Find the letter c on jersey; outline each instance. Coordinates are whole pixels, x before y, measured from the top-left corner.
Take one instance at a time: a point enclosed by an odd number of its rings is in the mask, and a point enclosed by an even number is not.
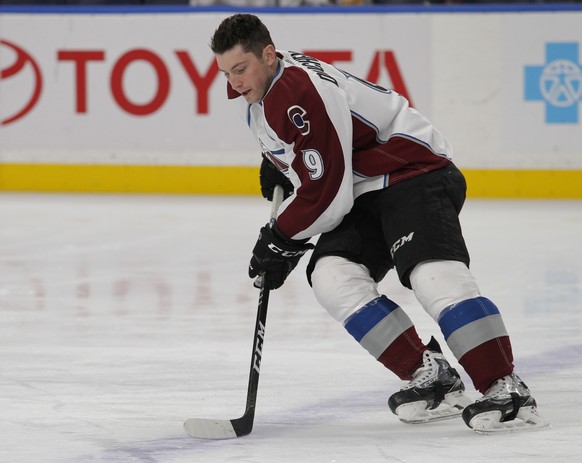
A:
[[[298,129],[302,136],[306,136],[310,131],[310,121],[305,120],[306,110],[300,106],[296,105],[290,107],[287,111],[288,116],[291,121]]]

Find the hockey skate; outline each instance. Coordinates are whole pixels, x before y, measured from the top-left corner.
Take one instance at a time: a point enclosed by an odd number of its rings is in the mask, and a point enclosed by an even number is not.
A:
[[[423,353],[423,365],[415,371],[411,380],[408,384],[389,398],[388,404],[393,413],[404,423],[417,424],[454,418],[460,416],[465,406],[473,402],[464,393],[465,387],[457,371],[451,367],[441,352],[437,342],[432,338],[427,350]]]
[[[515,373],[496,380],[491,387],[487,390],[483,397],[472,404],[467,406],[463,412],[463,419],[468,426],[479,433],[497,433],[539,429],[549,426],[548,422],[538,414],[536,402],[526,385]]]

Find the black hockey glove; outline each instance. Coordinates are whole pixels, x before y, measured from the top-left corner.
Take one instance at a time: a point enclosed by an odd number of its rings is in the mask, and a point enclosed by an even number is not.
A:
[[[249,270],[249,275],[252,279],[264,273],[264,284],[267,289],[276,289],[283,285],[286,278],[296,266],[302,256],[309,250],[315,247],[305,241],[288,240],[284,238],[274,225],[272,229],[267,226],[262,227],[250,261]]]
[[[286,176],[275,167],[275,165],[264,156],[260,169],[260,183],[262,196],[272,202],[274,187],[279,184],[283,187],[284,193],[283,199],[285,199],[294,193],[294,186]]]

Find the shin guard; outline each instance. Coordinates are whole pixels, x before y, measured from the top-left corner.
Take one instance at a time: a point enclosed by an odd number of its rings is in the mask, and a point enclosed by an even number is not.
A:
[[[473,381],[476,389],[483,393],[496,379],[510,374],[513,370],[513,357],[511,344],[498,308],[488,299],[480,296],[453,304],[443,310],[439,316],[438,321],[440,327],[450,349]]]
[[[420,339],[411,320],[398,305],[384,296],[380,296],[359,309],[346,320],[344,325],[347,331],[375,358],[404,381],[410,379],[412,374],[422,363],[422,353],[426,348]]]

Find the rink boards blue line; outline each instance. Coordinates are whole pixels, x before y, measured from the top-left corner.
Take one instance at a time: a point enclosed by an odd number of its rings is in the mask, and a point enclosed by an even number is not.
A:
[[[88,5],[73,6],[69,5],[12,5],[0,6],[0,14],[129,14],[222,13],[228,13],[245,12],[259,14],[307,14],[311,15],[324,14],[377,14],[424,13],[429,14],[450,13],[520,13],[553,12],[582,11],[582,4],[562,4],[467,4],[451,5],[446,4],[425,6],[419,5],[392,5],[388,6],[376,5],[348,6],[296,7],[240,7],[225,5],[203,6],[175,5],[104,5],[100,6]]]

